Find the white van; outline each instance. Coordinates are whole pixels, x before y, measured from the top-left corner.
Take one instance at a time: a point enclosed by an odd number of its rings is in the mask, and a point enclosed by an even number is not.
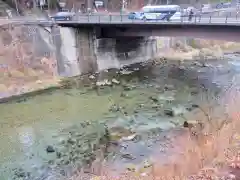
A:
[[[180,6],[176,5],[167,5],[149,6],[150,5],[142,7],[142,10],[144,14],[142,18],[142,19],[147,20],[180,20],[181,18],[181,10]]]

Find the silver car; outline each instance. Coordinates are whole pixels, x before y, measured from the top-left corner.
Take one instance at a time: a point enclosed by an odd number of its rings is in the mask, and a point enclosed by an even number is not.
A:
[[[59,12],[55,14],[56,15],[51,16],[51,19],[57,21],[67,21],[72,20],[75,15],[75,13],[71,12]]]

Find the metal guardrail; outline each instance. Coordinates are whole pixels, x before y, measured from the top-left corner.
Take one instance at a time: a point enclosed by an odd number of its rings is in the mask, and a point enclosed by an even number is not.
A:
[[[152,24],[156,23],[157,24],[162,24],[160,23],[166,24],[177,23],[194,23],[199,24],[197,23],[212,24],[216,23],[219,24],[239,24],[240,26],[240,14],[234,17],[228,16],[223,17],[217,16],[207,16],[203,15],[193,16],[190,21],[188,16],[182,16],[180,19],[167,21],[168,20],[150,20],[130,19],[129,20],[128,15],[82,15],[76,16],[70,21],[55,21],[55,23],[60,23],[62,24],[67,23],[65,24],[74,23],[78,24],[85,23],[99,23],[97,24],[105,23],[103,24],[119,23],[123,24],[136,23],[142,24],[143,23]]]
[[[221,17],[217,16],[206,16],[202,15],[198,16],[193,16],[190,22],[188,16],[183,16],[178,20],[172,20],[168,21],[164,20],[148,20],[130,19],[129,20],[128,15],[81,15],[75,16],[72,20],[68,21],[57,21],[33,19],[11,19],[10,18],[9,23],[21,24],[30,25],[36,25],[51,26],[54,24],[107,24],[210,24],[215,24],[224,25],[228,24],[235,25],[240,25],[240,13],[239,16],[232,17],[230,16]]]

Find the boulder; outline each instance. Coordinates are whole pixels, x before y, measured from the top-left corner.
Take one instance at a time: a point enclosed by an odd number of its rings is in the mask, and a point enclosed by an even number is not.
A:
[[[53,146],[49,145],[46,147],[46,152],[48,153],[52,153],[56,151],[54,149]]]

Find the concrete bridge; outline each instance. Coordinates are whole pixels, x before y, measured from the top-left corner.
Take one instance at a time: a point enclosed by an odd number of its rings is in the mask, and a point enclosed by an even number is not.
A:
[[[169,36],[173,37],[180,36],[180,37],[185,36],[196,38],[214,39],[239,42],[240,40],[239,32],[240,28],[240,14],[235,16],[212,16],[206,15],[193,17],[191,22],[188,21],[188,17],[184,17],[180,20],[172,21],[169,22],[157,20],[156,21],[130,20],[127,15],[80,15],[76,16],[70,21],[57,21],[57,22],[46,20],[17,20],[12,20],[13,23],[18,24],[23,23],[27,25],[40,25],[46,27],[51,27],[55,25],[58,25],[62,27],[66,27],[78,29],[87,29],[95,32],[98,38],[103,38],[128,37],[138,37],[161,36]]]
[[[213,39],[232,41],[240,41],[240,18],[236,17],[194,17],[191,22],[188,22],[187,17],[183,18],[179,21],[172,21],[168,22],[164,21],[153,21],[129,20],[127,16],[111,15],[85,15],[83,16],[77,16],[71,21],[59,21],[55,22],[46,20],[24,20],[26,21],[13,20],[14,24],[40,25],[46,27],[50,27],[50,31],[52,35],[54,43],[56,47],[56,54],[58,61],[58,65],[59,73],[63,75],[72,76],[85,73],[93,72],[107,68],[112,68],[121,66],[122,62],[130,61],[133,62],[137,62],[149,59],[153,57],[158,53],[156,47],[156,40],[149,37],[158,36],[169,36],[174,37],[183,36],[196,38]],[[111,66],[106,67],[106,63]]]
[[[116,16],[110,15],[106,16],[98,15],[92,16],[77,16],[74,20],[70,21],[62,21],[56,22],[59,26],[66,27],[79,28],[77,29],[85,28],[94,29],[94,30],[99,38],[131,37],[138,37],[161,36],[169,36],[173,37],[180,36],[180,37],[184,36],[188,37],[210,39],[214,39],[240,42],[240,16],[232,17],[204,16],[193,17],[191,22],[188,21],[188,17],[184,17],[179,21],[172,21],[168,22],[164,21],[151,21],[135,20],[131,20],[126,16]]]

